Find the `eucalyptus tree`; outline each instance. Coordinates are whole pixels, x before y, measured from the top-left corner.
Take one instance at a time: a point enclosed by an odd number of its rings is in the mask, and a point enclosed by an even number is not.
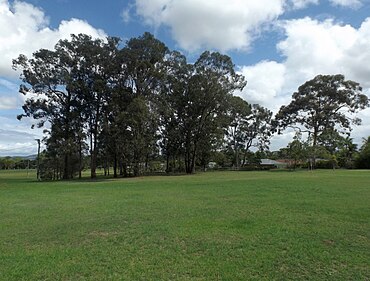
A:
[[[95,39],[88,35],[72,35],[70,40],[60,40],[53,50],[40,50],[34,53],[33,58],[29,59],[22,55],[14,62],[14,67],[22,69],[22,79],[24,83],[19,90],[26,95],[33,95],[27,99],[23,108],[25,112],[19,118],[26,116],[38,120],[37,124],[40,128],[45,122],[49,122],[52,137],[48,143],[51,145],[51,141],[58,139],[59,149],[64,155],[64,166],[63,178],[70,178],[71,174],[69,161],[73,152],[79,151],[80,171],[82,167],[82,150],[85,145],[84,140],[87,134],[90,140],[91,170],[91,178],[96,177],[97,140],[100,132],[105,108],[109,102],[112,83],[114,60],[119,40],[117,38]]]
[[[165,56],[168,50],[164,43],[158,40],[151,33],[144,33],[142,36],[130,39],[117,54],[117,62],[116,85],[114,88],[114,98],[110,107],[111,111],[109,118],[114,129],[116,136],[117,143],[115,145],[118,149],[119,156],[117,155],[125,170],[128,165],[133,166],[133,172],[135,176],[140,174],[140,163],[146,163],[158,140],[158,98],[163,80],[162,64]]]
[[[194,64],[188,64],[183,56],[177,53],[172,54],[172,64],[173,70],[169,72],[168,84],[166,95],[164,102],[168,105],[165,128],[167,152],[172,151],[176,149],[176,143],[180,147],[183,155],[185,166],[185,171],[190,174],[194,171],[197,155],[198,153],[204,155],[212,148],[212,144],[223,135],[222,133],[227,124],[226,112],[229,99],[234,91],[238,89],[243,89],[246,83],[243,76],[239,75],[235,72],[233,63],[229,57],[215,52],[213,53],[207,51],[202,54]]]
[[[252,147],[255,147],[262,151],[269,147],[269,140],[274,130],[272,123],[272,112],[266,108],[256,104],[251,105],[239,97],[232,97],[230,103],[230,108],[229,113],[230,123],[226,131],[226,135],[229,145],[234,152],[235,158],[234,165],[238,168],[240,164],[240,154],[243,153],[243,158],[242,165],[245,165],[248,153]]]
[[[112,92],[116,84],[116,61],[118,50],[119,39],[110,37],[105,40],[101,39],[94,39],[90,36],[83,34],[76,35],[72,35],[72,39],[61,41],[58,47],[66,53],[70,53],[74,55],[75,68],[76,68],[72,86],[74,91],[78,94],[81,104],[80,112],[85,131],[89,138],[91,179],[96,177],[96,170],[98,150],[98,142],[107,114],[108,106],[111,100]]]
[[[188,90],[188,82],[192,74],[192,65],[188,64],[185,56],[177,51],[172,51],[166,54],[163,66],[163,72],[166,74],[165,81],[162,86],[159,103],[159,119],[160,123],[159,126],[161,138],[160,142],[162,154],[166,157],[166,172],[180,171],[184,165],[181,165],[183,160],[184,151],[183,147],[184,141],[184,128],[179,113],[185,105],[186,101],[185,100]]]
[[[32,117],[36,122],[31,126],[43,127],[45,123],[49,123],[50,127],[54,132],[53,135],[57,138],[60,143],[60,151],[62,155],[63,166],[62,177],[67,180],[75,171],[70,171],[70,160],[74,151],[77,137],[76,131],[81,127],[78,117],[81,104],[78,95],[73,89],[72,85],[74,73],[74,61],[72,54],[64,53],[59,49],[60,41],[54,51],[42,49],[34,53],[32,58],[28,59],[25,55],[20,55],[13,63],[13,68],[22,70],[21,78],[23,83],[20,87],[20,92],[26,96],[25,104],[22,106],[24,113],[19,115],[18,119],[25,117]]]
[[[225,135],[227,140],[228,146],[234,153],[233,161],[233,165],[237,168],[239,168],[240,162],[240,152],[244,149],[243,133],[241,129],[244,123],[247,118],[251,113],[251,107],[248,102],[241,98],[236,96],[230,97],[228,112],[228,116],[230,119],[230,123],[225,131]]]
[[[293,94],[291,103],[286,106],[282,106],[276,116],[281,130],[290,127],[302,132],[308,133],[312,142],[312,146],[315,150],[318,144],[319,136],[326,130],[337,130],[340,132],[350,131],[352,124],[357,125],[361,123],[360,119],[352,116],[359,111],[369,106],[369,101],[367,96],[362,93],[362,89],[359,83],[349,80],[345,80],[344,75],[339,74],[335,75],[318,75],[313,79],[306,82],[298,88],[298,91]]]

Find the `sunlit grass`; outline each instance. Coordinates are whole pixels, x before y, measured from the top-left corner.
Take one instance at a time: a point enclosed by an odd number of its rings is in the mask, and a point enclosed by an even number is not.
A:
[[[34,173],[11,171],[0,171],[0,280],[254,280],[370,280],[370,171],[334,171],[296,172],[214,172],[197,174],[192,176],[163,176],[110,180],[57,182],[36,182]]]

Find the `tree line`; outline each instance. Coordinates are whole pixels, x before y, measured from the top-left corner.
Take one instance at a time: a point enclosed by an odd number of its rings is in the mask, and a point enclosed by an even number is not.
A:
[[[154,161],[165,163],[164,171],[193,173],[196,165],[205,166],[219,151],[227,151],[231,156],[231,165],[237,168],[248,164],[252,147],[257,147],[260,151],[267,150],[271,136],[291,126],[309,134],[312,147],[318,146],[321,136],[327,134],[330,130],[341,133],[349,129],[351,124],[360,124],[360,119],[351,119],[345,112],[355,113],[368,106],[369,102],[358,83],[345,80],[343,75],[320,75],[302,85],[288,106],[283,106],[274,119],[271,110],[256,104],[252,104],[232,94],[243,89],[247,83],[245,77],[237,73],[230,57],[216,52],[204,51],[194,63],[189,63],[181,52],[171,50],[148,32],[139,37],[131,39],[124,43],[118,38],[94,39],[85,34],[72,35],[70,40],[60,40],[52,50],[41,49],[35,52],[31,58],[21,55],[13,61],[13,68],[21,70],[22,84],[19,91],[27,97],[21,114],[17,118],[30,117],[36,121],[33,126],[42,127],[47,124],[45,131],[47,135],[44,140],[46,146],[40,166],[43,178],[66,179],[81,175],[82,170],[89,166],[91,178],[95,178],[97,166],[113,167],[113,176],[137,176],[149,168]],[[84,162],[87,155],[90,163]]]
[[[35,169],[37,165],[36,164],[36,160],[32,158],[33,159],[22,157],[13,157],[8,156],[4,157],[0,157],[0,170],[22,169]]]

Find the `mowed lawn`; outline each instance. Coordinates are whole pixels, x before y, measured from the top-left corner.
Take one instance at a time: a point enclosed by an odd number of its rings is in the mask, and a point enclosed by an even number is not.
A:
[[[161,176],[110,180],[58,182],[36,182],[33,176],[27,176],[25,172],[9,171],[0,171],[0,280],[370,280],[370,171],[327,171],[278,172],[217,172],[201,173],[190,176]]]

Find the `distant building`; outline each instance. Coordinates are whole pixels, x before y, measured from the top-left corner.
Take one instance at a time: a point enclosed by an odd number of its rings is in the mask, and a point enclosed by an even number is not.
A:
[[[261,160],[260,165],[265,167],[278,168],[286,168],[288,165],[288,163],[278,161],[269,159],[259,159]]]

